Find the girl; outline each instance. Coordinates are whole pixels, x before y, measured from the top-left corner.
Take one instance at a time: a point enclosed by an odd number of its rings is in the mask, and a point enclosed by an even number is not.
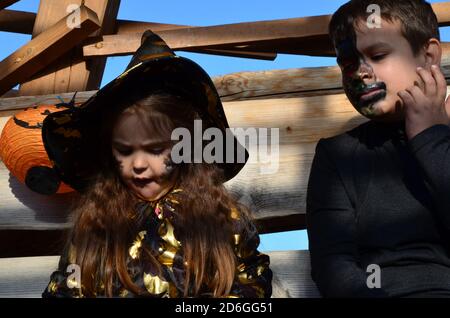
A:
[[[269,257],[258,252],[259,237],[246,208],[240,204],[226,190],[223,183],[235,176],[244,164],[193,163],[187,162],[176,164],[172,161],[171,152],[175,142],[170,137],[175,128],[185,128],[194,136],[194,120],[200,119],[209,127],[216,127],[223,130],[228,126],[219,97],[209,77],[198,65],[189,60],[177,57],[160,38],[148,31],[144,34],[143,42],[126,71],[79,108],[49,115],[44,122],[43,131],[44,145],[62,180],[82,193],[73,210],[73,226],[57,270],[52,275],[42,297],[270,297],[272,273],[269,268]]]

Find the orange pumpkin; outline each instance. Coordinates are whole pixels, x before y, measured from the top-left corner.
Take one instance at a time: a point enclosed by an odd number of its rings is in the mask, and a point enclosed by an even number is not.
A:
[[[42,139],[42,126],[44,118],[51,113],[64,110],[72,105],[63,103],[56,105],[42,105],[26,109],[16,114],[8,120],[3,129],[0,139],[0,156],[5,165],[9,170],[20,182],[24,183],[32,190],[42,194],[65,193],[75,190],[60,181],[45,150]]]

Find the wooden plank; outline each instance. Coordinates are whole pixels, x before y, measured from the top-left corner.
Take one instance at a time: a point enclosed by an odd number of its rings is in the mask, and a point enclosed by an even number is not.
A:
[[[58,267],[59,256],[47,256],[45,257],[4,258],[0,258],[0,297],[34,298],[40,298],[49,281],[51,273]]]
[[[63,101],[68,102],[74,97],[75,91],[70,93],[52,94],[47,95],[29,96],[24,96],[5,98],[0,98],[0,110],[18,110],[26,108],[40,105],[57,104]],[[81,103],[88,100],[89,98],[97,92],[97,89],[92,91],[84,91],[76,93],[76,103]]]
[[[367,120],[353,109],[344,94],[296,98],[288,98],[224,102],[224,108],[231,127],[240,127],[244,129],[252,127],[272,127],[279,128],[279,146],[280,156],[276,182],[271,174],[262,174],[262,168],[268,166],[252,160],[258,157],[257,149],[250,147],[250,161],[236,178],[227,183],[227,187],[255,212],[256,217],[263,226],[263,232],[273,232],[291,229],[300,229],[305,227],[304,219],[306,188],[310,165],[314,154],[315,144],[318,139],[339,134]],[[23,229],[58,229],[70,226],[67,216],[67,202],[55,200],[36,194],[17,182],[1,164],[0,166],[0,229],[18,230]],[[0,114],[0,130],[3,127],[8,117],[18,110],[10,110]]]
[[[444,2],[432,3],[431,5],[437,17],[438,22],[440,27],[446,26],[450,26],[450,2],[446,1],[448,2]]]
[[[32,34],[34,22],[37,14],[28,12],[12,10],[3,10],[0,14],[0,31],[15,32],[28,34]],[[194,26],[188,25],[168,24],[162,23],[126,20],[119,19],[118,18],[114,34],[119,34],[142,33],[148,29],[151,29],[155,31],[172,30],[192,27]],[[450,17],[449,2],[440,2],[431,4],[437,17],[439,26],[442,27],[450,25]],[[10,27],[8,23],[5,26],[3,18],[5,18],[8,16],[17,21],[21,21],[20,25],[15,26],[15,29],[21,31],[12,31],[7,28]],[[322,35],[327,35],[327,33],[323,33]],[[329,30],[322,29],[326,32]],[[330,19],[331,15],[329,15]]]
[[[269,49],[272,53],[275,48],[277,53],[333,56],[334,52],[328,36],[328,25],[331,15],[323,15],[301,18],[296,18],[255,22],[251,22],[202,27],[192,27],[183,29],[160,31],[156,32],[175,50],[207,48],[223,49],[230,46],[251,46],[246,49],[265,52]],[[141,39],[141,33],[136,34],[119,34],[98,38],[98,42],[85,45],[83,49],[84,56],[110,56],[131,54],[139,47]],[[440,26],[450,25],[450,2],[446,2],[432,5],[437,15]],[[310,43],[314,43],[314,48],[310,48]]]
[[[306,189],[310,166],[314,153],[315,142],[321,137],[335,135],[357,125],[367,119],[357,114],[349,104],[344,94],[303,98],[288,98],[251,101],[225,102],[224,107],[229,122],[232,127],[240,127],[244,129],[252,127],[279,127],[279,137],[280,155],[276,181],[274,183],[273,174],[263,174],[265,168],[269,168],[266,164],[257,162],[259,149],[249,146],[250,161],[236,178],[226,184],[230,191],[251,208],[258,220],[271,226],[270,231],[283,231],[288,224],[297,229],[305,227],[303,215],[305,208]],[[16,181],[2,165],[0,165],[0,229],[55,229],[69,226],[64,200],[58,201],[34,193]]]
[[[3,98],[11,98],[18,97],[18,95],[19,97],[18,90],[13,89],[6,92],[6,93],[1,96],[0,97],[0,103]],[[0,108],[1,110],[1,106]]]
[[[65,92],[90,90],[99,88],[101,81],[106,61],[105,58],[96,59],[88,62],[83,60],[80,48],[75,48],[65,55],[61,57],[40,73],[34,75],[30,80],[23,83],[20,87],[20,95],[38,95]],[[57,21],[66,14],[68,6],[81,4],[82,0],[62,0],[57,2],[50,0],[41,0],[33,32],[33,37],[39,34],[53,25]],[[95,33],[90,35],[96,35],[109,34],[113,33],[115,26],[115,21],[120,3],[120,0],[85,0],[83,4],[97,14],[101,28]],[[80,41],[75,42],[78,46]]]
[[[99,24],[96,14],[87,8],[82,8],[80,19],[80,28],[68,28],[65,17],[52,27],[36,37],[9,56],[0,62],[0,95],[6,92],[17,84],[27,79],[30,75],[35,73],[44,68],[64,53],[71,49],[75,44],[88,36],[93,31],[99,28]]]
[[[58,255],[62,253],[67,236],[67,230],[62,230],[4,230],[0,231],[0,258],[10,257],[39,256],[43,256]]]
[[[59,256],[42,256],[38,257],[4,258],[0,260],[0,297],[29,297],[40,298],[49,281],[51,273],[57,269],[59,260]],[[305,250],[296,250],[294,251],[284,251],[268,252],[271,263],[270,267],[274,275],[272,283],[273,293],[272,298],[283,298],[287,297],[298,298],[312,298],[321,297],[315,284],[310,277],[310,267],[309,252]]]
[[[22,11],[12,10],[0,10],[0,31],[19,33],[28,34],[32,34],[34,23],[35,23],[36,15],[35,13]]]
[[[283,44],[278,43],[278,47],[283,50],[284,53],[293,54],[321,55],[328,56],[332,56],[334,51],[331,47],[327,33],[326,25],[322,25],[323,32],[310,39],[294,41],[289,41]],[[0,30],[14,32],[26,33],[31,34],[35,18],[35,14],[10,10],[4,10],[9,14],[2,14],[0,11]],[[133,33],[141,33],[150,28],[156,32],[188,28],[188,26],[147,22],[118,20],[116,34],[123,35]],[[448,1],[443,3],[436,3],[432,5],[437,15],[440,26],[447,26],[450,22]],[[268,52],[273,53],[273,44],[253,48],[259,52]],[[310,41],[314,40],[314,48],[308,48]],[[115,53],[119,55],[130,54],[133,52],[123,53]],[[202,53],[204,51],[197,48],[196,52]],[[10,23],[13,21],[19,21],[20,19],[21,23]]]
[[[252,45],[258,43],[264,43],[269,44],[281,39],[295,41],[301,38],[317,36],[324,33],[329,21],[329,16],[317,16],[315,17],[299,18],[254,22],[220,25],[208,27],[196,27],[174,30],[170,30],[157,32],[170,47],[174,49],[216,48],[221,45],[234,46]],[[133,53],[140,46],[141,38],[141,33],[136,34],[116,35],[105,36],[101,37],[97,43],[88,44],[83,47],[84,56],[109,56],[129,54]]]
[[[295,69],[275,70],[252,72],[241,72],[229,74],[219,77],[214,77],[213,81],[223,101],[231,101],[260,98],[264,99],[271,98],[278,98],[282,95],[286,95],[299,97],[299,95],[316,94],[320,91],[324,94],[340,92],[342,88],[341,73],[339,67],[318,67],[316,68],[307,68]]]
[[[19,1],[20,0],[0,0],[0,10],[1,10]]]
[[[28,34],[33,34],[33,29],[36,18],[36,13],[23,11],[11,10],[2,10],[0,13],[0,31]],[[127,20],[123,20],[117,19],[114,28],[114,34],[119,34],[142,33],[149,29],[156,31],[169,30],[191,27],[193,26],[188,25],[169,24],[152,22],[146,22]]]
[[[272,282],[273,292],[272,298],[319,298],[321,297],[320,293],[311,277],[311,272],[309,251],[305,250],[294,250],[290,251],[275,251],[266,253],[270,256],[270,267],[274,273]]]
[[[341,73],[338,67],[322,67],[276,70],[253,72],[242,72],[213,77],[212,79],[221,97],[222,101],[231,101],[255,99],[263,99],[289,97],[306,97],[320,94],[325,95],[342,93]],[[60,97],[67,101],[70,101],[74,93],[64,93],[60,94],[54,94],[34,96],[28,96],[13,98],[0,98],[0,110],[17,109],[25,108],[42,104],[52,104],[60,102]],[[442,42],[443,53],[441,65],[444,75],[447,79],[448,84],[450,84],[450,42]],[[97,91],[93,91],[81,92],[77,93],[77,102],[84,102]]]

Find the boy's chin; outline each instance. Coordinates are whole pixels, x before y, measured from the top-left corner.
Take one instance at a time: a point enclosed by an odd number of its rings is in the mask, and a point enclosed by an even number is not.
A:
[[[395,122],[404,119],[403,113],[396,103],[394,107],[394,105],[387,105],[385,100],[380,102],[361,107],[355,107],[358,112],[365,117],[369,119],[384,122]]]

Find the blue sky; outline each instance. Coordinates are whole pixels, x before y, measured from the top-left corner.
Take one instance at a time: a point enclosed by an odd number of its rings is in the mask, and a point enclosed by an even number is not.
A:
[[[193,1],[179,0],[163,1],[133,0],[122,0],[118,17],[121,19],[203,26],[242,22],[292,18],[333,13],[346,0],[323,0],[315,1],[293,0],[279,0],[275,1],[267,0],[229,0],[225,1],[197,0]],[[275,61],[262,61],[247,59],[178,52],[179,55],[187,57],[197,62],[212,76],[221,75],[235,72],[308,67],[335,65],[335,59],[292,55],[279,55]],[[292,231],[288,232],[261,235],[261,247],[261,251],[280,250],[308,249],[307,231]],[[27,35],[0,32],[0,60],[6,57],[28,41],[31,37]],[[129,62],[130,57],[113,57],[108,59],[102,83],[103,86],[121,73]],[[37,12],[39,0],[22,0],[13,5],[9,9]],[[450,27],[441,28],[442,41],[450,41]],[[429,1],[433,3],[441,1]]]

